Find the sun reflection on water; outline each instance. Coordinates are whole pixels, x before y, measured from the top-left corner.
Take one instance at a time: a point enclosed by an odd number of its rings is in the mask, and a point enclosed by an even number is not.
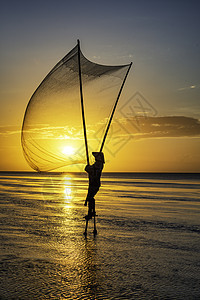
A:
[[[73,202],[74,192],[74,188],[72,180],[73,179],[69,176],[65,177],[64,177],[62,186],[63,190],[62,190],[64,201],[65,199],[65,204],[72,204]]]
[[[72,198],[72,191],[71,187],[65,186],[64,187],[64,198],[69,201],[66,201],[66,203],[70,203],[69,199],[70,201]]]

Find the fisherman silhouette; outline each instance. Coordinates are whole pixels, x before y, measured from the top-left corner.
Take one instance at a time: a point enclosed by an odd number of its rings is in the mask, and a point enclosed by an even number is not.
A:
[[[85,170],[88,173],[89,177],[89,182],[88,193],[84,204],[86,207],[88,203],[88,215],[85,216],[85,219],[88,220],[92,219],[93,216],[95,216],[95,201],[94,197],[97,193],[98,192],[101,185],[100,179],[101,175],[104,165],[105,161],[104,160],[104,154],[101,152],[92,152],[92,154],[95,158],[95,163],[92,165],[86,165]]]

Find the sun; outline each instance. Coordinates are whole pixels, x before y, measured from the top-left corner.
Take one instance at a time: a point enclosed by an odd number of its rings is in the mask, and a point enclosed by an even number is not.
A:
[[[62,150],[62,153],[66,155],[73,155],[75,153],[75,149],[71,146],[64,146]]]

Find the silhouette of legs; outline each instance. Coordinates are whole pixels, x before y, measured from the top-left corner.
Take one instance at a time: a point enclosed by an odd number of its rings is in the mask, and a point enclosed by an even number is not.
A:
[[[86,221],[85,232],[84,230],[84,235],[87,235],[88,221],[94,217],[94,228],[93,232],[95,236],[97,234],[96,223],[96,217],[95,204],[95,200],[94,198],[90,198],[89,200],[88,198],[88,213],[85,217]]]

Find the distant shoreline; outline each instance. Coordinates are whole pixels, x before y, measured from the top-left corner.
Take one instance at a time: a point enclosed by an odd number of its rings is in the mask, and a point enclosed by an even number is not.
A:
[[[131,171],[133,172],[119,171],[121,172],[113,171],[106,171],[102,173],[108,173],[112,174],[114,173],[134,174],[200,174],[200,172],[163,172],[146,172],[140,171],[142,172],[137,172]],[[10,171],[2,170],[0,173],[27,173],[44,174],[62,174],[73,173],[77,174],[80,173],[86,173],[84,172],[73,171],[65,172],[53,171],[47,172],[41,171],[43,172],[31,171]]]
[[[158,178],[162,179],[166,178],[171,179],[179,177],[180,178],[191,178],[200,179],[200,173],[194,172],[188,173],[190,172],[103,172],[102,174],[102,178],[112,177],[116,177],[137,178]],[[84,176],[84,174],[87,178],[87,174],[84,172],[45,172],[25,171],[0,171],[0,175],[6,175],[6,174],[11,176],[14,175],[25,175],[40,176],[67,175],[79,175]]]

